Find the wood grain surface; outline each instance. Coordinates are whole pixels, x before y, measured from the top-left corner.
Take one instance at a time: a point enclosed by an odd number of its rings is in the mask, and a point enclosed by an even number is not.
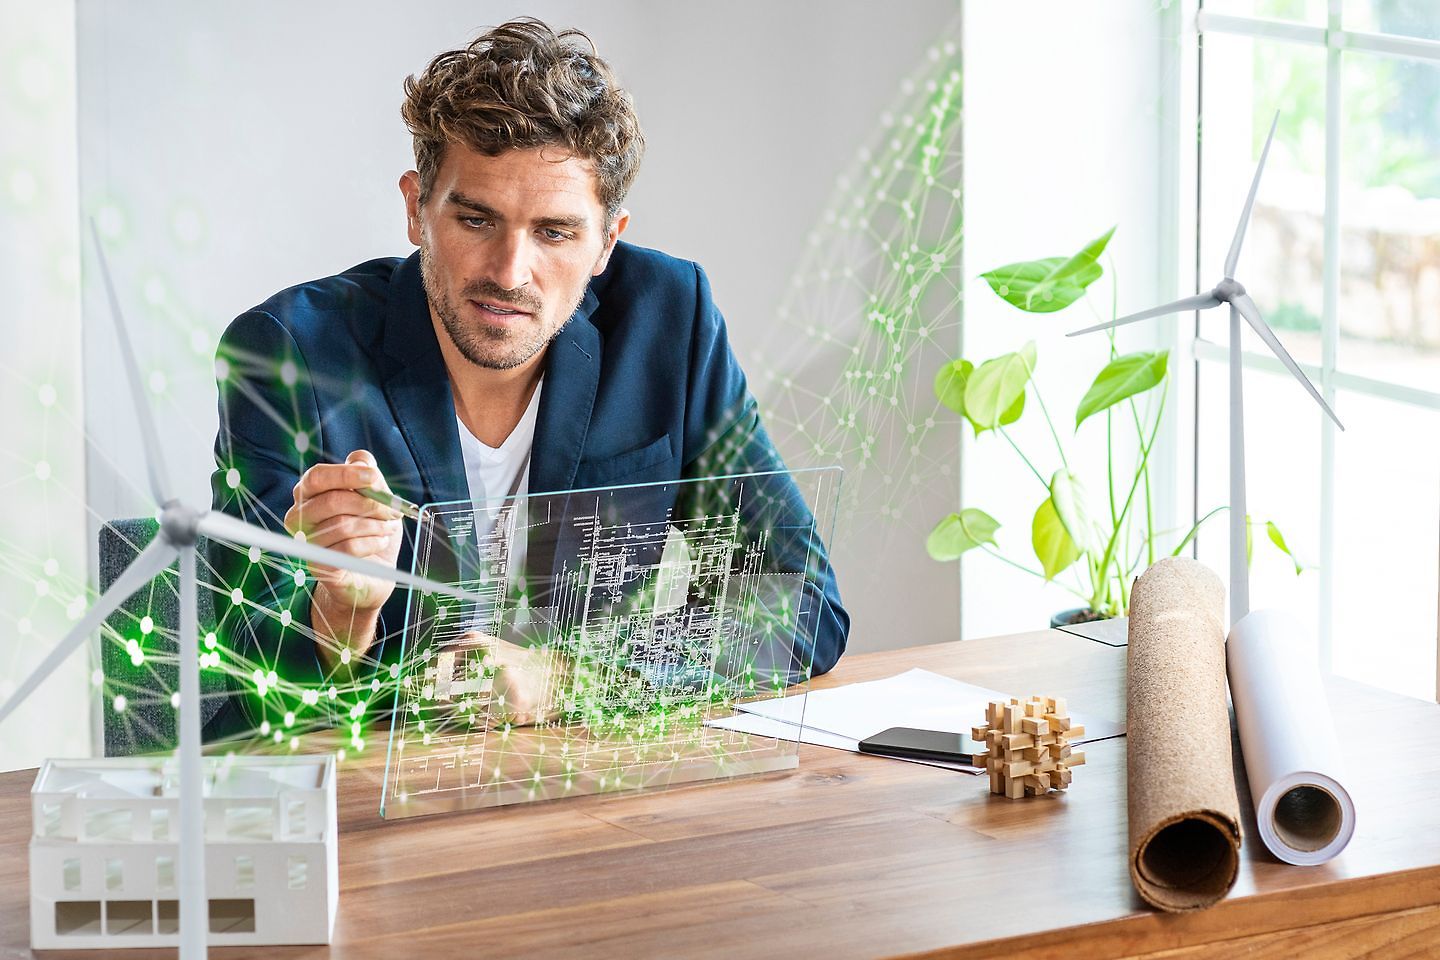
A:
[[[1404,745],[1395,778],[1350,778],[1357,809],[1357,834],[1341,857],[1322,867],[1288,867],[1259,845],[1241,769],[1244,862],[1234,891],[1212,909],[1177,917],[1145,909],[1131,886],[1126,868],[1125,741],[1092,743],[1068,794],[1014,801],[990,795],[983,777],[805,745],[799,771],[635,795],[594,796],[390,822],[377,815],[384,751],[342,764],[339,785],[341,899],[333,946],[214,950],[214,957],[623,957],[1065,957],[1153,956],[1185,960],[1213,956],[1430,956],[1440,946],[1440,707],[1336,679],[1329,689],[1342,740],[1359,763],[1377,739]],[[1125,650],[1055,630],[849,657],[816,687],[876,679],[917,666],[1017,695],[1065,695],[1073,711],[1123,720]],[[27,861],[31,770],[0,774],[0,958],[29,956]],[[174,955],[173,951],[126,950],[125,960]]]

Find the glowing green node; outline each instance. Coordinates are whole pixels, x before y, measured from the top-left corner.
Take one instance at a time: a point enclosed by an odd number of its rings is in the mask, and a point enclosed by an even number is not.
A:
[[[297,452],[302,454],[308,451],[310,442],[308,433],[304,431],[299,431],[295,434],[294,441],[294,445]]]
[[[218,382],[224,382],[228,380],[231,372],[231,364],[226,358],[216,358],[214,362],[214,374]]]
[[[333,685],[331,685],[326,692],[327,699],[334,701],[338,695],[338,689]]]
[[[347,665],[351,662],[352,656],[351,651],[347,646],[341,649],[340,658],[341,663]]]
[[[306,573],[304,567],[300,567],[293,570],[292,577],[296,587],[303,587],[306,582]]]
[[[289,609],[282,611],[280,618],[280,622],[282,626],[290,626],[293,620],[293,614]]]
[[[271,723],[267,720],[263,720],[259,728],[259,731],[262,736],[269,736],[271,732]]]
[[[298,369],[295,363],[291,360],[287,360],[282,362],[279,368],[279,375],[282,382],[285,386],[290,387],[295,386],[298,380]]]
[[[237,606],[243,602],[243,593],[240,587],[235,587],[230,593],[231,604]]]
[[[126,697],[122,694],[117,694],[112,701],[112,707],[114,712],[119,713],[124,712],[127,705]]]
[[[259,562],[262,554],[262,552],[258,546],[250,546],[247,551],[247,559],[252,564]]]
[[[180,695],[178,691],[171,693],[169,700],[172,709],[178,710],[180,705]]]
[[[45,481],[49,479],[52,473],[51,466],[46,460],[41,460],[36,462],[34,469],[34,474],[37,479],[41,481]]]
[[[273,738],[274,742],[278,744],[282,742],[284,738],[285,734],[280,730],[275,730],[273,734]]]
[[[92,686],[99,687],[103,685],[104,677],[103,671],[97,668],[91,671],[90,682]]]
[[[40,404],[44,407],[50,407],[54,405],[58,398],[57,392],[54,386],[47,383],[40,386],[37,391],[37,398]]]
[[[48,595],[50,587],[49,582],[43,579],[37,579],[34,583],[35,592],[38,597],[43,597]]]

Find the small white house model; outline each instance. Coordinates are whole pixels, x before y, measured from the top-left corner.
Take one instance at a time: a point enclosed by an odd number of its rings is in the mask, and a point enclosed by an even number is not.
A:
[[[124,758],[46,761],[32,789],[33,834],[30,846],[31,944],[34,949],[115,948],[178,945],[178,766],[173,758]],[[329,944],[338,902],[335,760],[328,755],[206,758],[204,785],[205,875],[210,945]]]

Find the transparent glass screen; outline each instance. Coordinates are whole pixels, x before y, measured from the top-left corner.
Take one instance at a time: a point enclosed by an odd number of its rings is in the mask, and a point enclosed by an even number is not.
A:
[[[713,725],[733,718],[746,701],[802,694],[826,627],[828,562],[823,541],[832,528],[841,470],[833,468],[636,485],[427,506],[421,517],[414,572],[462,587],[473,595],[467,601],[414,592],[409,603],[381,811],[386,818],[642,788],[794,768],[799,729],[730,729]]]

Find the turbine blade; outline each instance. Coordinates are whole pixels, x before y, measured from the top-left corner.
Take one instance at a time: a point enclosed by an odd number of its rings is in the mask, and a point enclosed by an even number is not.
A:
[[[1067,336],[1077,336],[1101,330],[1125,325],[1154,317],[1200,309],[1207,309],[1218,305],[1221,301],[1211,293],[1207,292],[1133,314],[1112,321],[1069,333]]]
[[[96,225],[92,217],[90,228],[119,344],[122,363],[140,428],[150,490],[157,506],[165,504],[171,497],[169,479],[152,411],[144,392],[137,361],[112,277]]]
[[[1264,322],[1257,307],[1248,294],[1244,294],[1234,300],[1233,304],[1261,339],[1315,400],[1336,425],[1343,431],[1343,425],[1317,389],[1286,350],[1269,326]]]
[[[180,552],[167,541],[158,536],[141,552],[69,632],[18,687],[15,692],[0,708],[0,724],[22,702],[77,648],[95,631],[116,608],[168,566]]]
[[[1279,111],[1277,111],[1274,118],[1253,179],[1224,267],[1224,275],[1226,279],[1234,279],[1242,244],[1258,191],[1258,188],[1271,144],[1278,124]]]
[[[360,574],[483,604],[494,602],[477,593],[405,572],[373,561],[357,558],[341,552],[318,546],[247,523],[223,512],[211,511],[202,516],[198,523],[198,529],[211,538],[235,544],[258,547],[263,550],[351,571]]]

